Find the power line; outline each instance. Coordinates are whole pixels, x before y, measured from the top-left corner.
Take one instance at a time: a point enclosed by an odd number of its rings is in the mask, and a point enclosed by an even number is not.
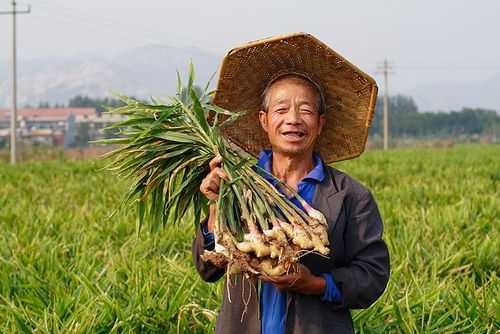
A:
[[[31,11],[31,7],[29,4],[27,10],[20,11],[16,10],[16,1],[12,0],[11,4],[13,9],[10,11],[0,11],[0,15],[12,15],[12,102],[10,132],[10,161],[13,166],[16,162],[16,141],[17,119],[17,72],[16,63],[17,59],[16,40],[16,15],[21,14],[29,14]]]

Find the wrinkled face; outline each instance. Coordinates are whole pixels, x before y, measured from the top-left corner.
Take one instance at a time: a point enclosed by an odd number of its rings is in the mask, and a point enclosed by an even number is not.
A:
[[[318,93],[311,87],[301,79],[290,77],[278,80],[269,87],[266,98],[267,110],[259,112],[259,116],[261,125],[268,136],[273,151],[292,156],[312,154],[316,140],[319,136],[325,121],[325,116],[319,113],[318,97]]]

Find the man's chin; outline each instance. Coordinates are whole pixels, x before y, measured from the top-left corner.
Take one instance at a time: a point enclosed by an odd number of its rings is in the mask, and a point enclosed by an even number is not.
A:
[[[304,155],[308,154],[308,152],[307,148],[299,146],[300,147],[294,146],[285,146],[283,147],[273,147],[273,151],[278,152],[283,155],[296,156]]]

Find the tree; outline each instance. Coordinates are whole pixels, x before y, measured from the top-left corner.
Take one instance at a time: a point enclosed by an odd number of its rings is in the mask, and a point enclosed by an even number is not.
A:
[[[68,107],[78,107],[95,108],[99,116],[103,112],[108,108],[121,106],[124,104],[120,100],[106,97],[107,98],[93,98],[86,96],[77,95],[69,100]]]
[[[391,137],[413,137],[417,138],[426,137],[445,137],[465,135],[480,135],[488,133],[493,133],[500,121],[500,117],[495,111],[478,108],[464,108],[460,111],[442,112],[419,112],[416,104],[411,97],[400,95],[389,97],[389,128]],[[370,136],[382,136],[383,130],[383,104],[380,98],[377,102],[374,119],[370,131]]]
[[[77,128],[76,143],[78,147],[84,147],[88,146],[88,144],[90,137],[90,130],[89,123],[83,122],[82,124],[81,122]]]
[[[38,108],[50,108],[50,106],[49,102],[45,101],[40,101],[38,104]]]

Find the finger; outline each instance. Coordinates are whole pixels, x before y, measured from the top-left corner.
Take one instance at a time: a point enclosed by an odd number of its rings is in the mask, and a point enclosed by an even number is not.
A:
[[[210,171],[204,179],[206,182],[216,185],[216,187],[218,187],[220,182],[221,177],[218,175],[217,170],[218,169],[213,169],[215,170]]]
[[[210,193],[209,194],[205,194],[205,197],[210,201],[214,201],[218,200],[219,197],[218,194]]]
[[[271,283],[275,283],[275,278],[273,278],[264,273],[263,273],[259,276],[258,277],[259,279],[265,282]]]
[[[213,172],[215,172],[219,178],[221,178],[227,181],[229,181],[229,178],[225,171],[222,168],[218,167],[214,169],[213,168]]]
[[[219,192],[220,180],[218,179],[208,179],[206,182],[206,189],[208,192],[212,192],[218,194]]]
[[[297,277],[291,281],[289,285],[291,287],[293,287],[295,284],[299,279],[299,277]]]
[[[210,179],[206,178],[204,179],[203,179],[201,183],[199,188],[201,192],[205,194],[206,192],[207,194],[208,188],[209,180]]]
[[[297,282],[297,279],[294,280],[292,280],[285,283],[286,282],[280,283],[273,283],[281,292],[290,291],[294,291],[299,290],[299,287],[294,284]]]
[[[220,167],[222,162],[222,157],[219,155],[216,156],[216,157],[212,159],[209,163],[209,166],[211,170],[215,169],[216,167]]]
[[[288,284],[294,280],[296,279],[296,275],[292,274],[288,274],[288,275],[279,276],[277,281],[284,284]]]
[[[206,197],[210,200],[217,200],[218,198],[218,191],[213,191],[213,185],[210,184],[210,180],[206,179],[204,179],[201,184],[200,187],[200,192]]]
[[[202,181],[200,185],[200,190],[203,192],[209,191],[218,192],[219,188],[220,180],[218,176],[216,175],[212,175],[211,173],[205,177]]]
[[[218,200],[218,194],[212,192],[208,192],[203,190],[201,190],[202,194],[209,200],[211,201],[215,201]]]
[[[283,284],[283,282],[281,278],[282,277],[276,276],[278,277],[274,277],[272,278],[266,275],[266,277],[274,283],[279,284]]]
[[[281,287],[282,289],[287,288],[289,287],[292,280],[287,280],[289,279],[283,280],[282,278],[279,278],[275,279],[271,282],[274,283],[276,285]]]

